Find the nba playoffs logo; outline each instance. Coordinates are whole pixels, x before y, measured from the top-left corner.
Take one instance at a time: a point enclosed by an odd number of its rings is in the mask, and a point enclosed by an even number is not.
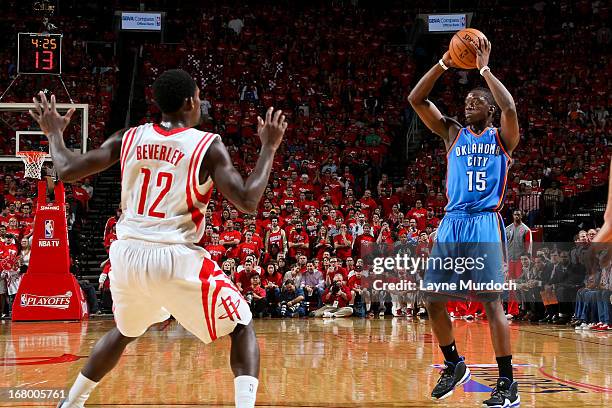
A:
[[[52,220],[45,220],[45,239],[49,239],[53,238],[54,232],[54,221]]]
[[[161,16],[156,16],[156,26],[159,27],[161,26]]]
[[[20,299],[20,303],[21,307],[45,307],[55,309],[60,309],[64,310],[69,308],[72,295],[72,291],[68,291],[63,295],[47,296],[43,296],[27,294],[22,294]]]

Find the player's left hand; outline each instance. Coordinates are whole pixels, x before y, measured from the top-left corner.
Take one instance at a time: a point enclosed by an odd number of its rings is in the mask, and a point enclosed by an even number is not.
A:
[[[74,108],[69,109],[67,113],[63,116],[58,113],[56,109],[56,100],[55,95],[51,95],[51,102],[49,103],[43,91],[39,92],[40,103],[36,97],[32,98],[35,105],[34,111],[29,109],[30,116],[39,124],[41,129],[48,138],[51,135],[61,135],[69,123],[76,109]]]
[[[477,54],[476,62],[478,70],[488,65],[490,55],[491,51],[491,42],[487,39],[484,40],[478,37],[477,42],[471,42],[473,47]]]

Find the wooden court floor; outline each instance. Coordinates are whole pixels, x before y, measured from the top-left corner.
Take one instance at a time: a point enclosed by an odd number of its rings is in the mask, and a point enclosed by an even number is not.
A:
[[[486,322],[454,322],[459,350],[472,366],[473,380],[448,399],[438,403],[430,401],[428,396],[438,377],[438,370],[431,365],[441,362],[441,355],[426,321],[387,318],[382,320],[344,319],[258,320],[256,326],[261,348],[262,365],[257,407],[476,407],[487,397],[497,375]],[[229,339],[222,339],[206,347],[175,322],[166,322],[151,328],[141,339],[129,346],[119,365],[100,385],[91,397],[87,407],[233,407],[233,380],[229,366]],[[612,405],[612,333],[581,333],[567,327],[513,323],[511,329],[516,378],[520,384],[522,407],[603,407]],[[95,341],[114,324],[109,320],[94,320],[80,323],[13,323],[6,321],[0,323],[0,362],[2,366],[0,387],[68,388],[78,372]],[[1,401],[0,406],[56,407],[54,403]]]

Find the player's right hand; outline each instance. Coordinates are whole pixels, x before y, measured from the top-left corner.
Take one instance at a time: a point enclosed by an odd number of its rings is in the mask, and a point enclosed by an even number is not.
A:
[[[454,64],[454,63],[451,56],[449,51],[447,50],[443,56],[442,59],[444,63],[447,67],[458,68],[458,66]]]
[[[35,106],[33,110],[29,110],[29,113],[34,120],[39,124],[40,128],[46,136],[55,135],[61,135],[69,123],[76,109],[74,108],[69,109],[67,113],[63,116],[58,113],[56,109],[56,102],[55,95],[52,94],[50,104],[48,101],[43,91],[39,92],[40,103],[36,97],[32,98]]]
[[[265,121],[260,117],[258,115],[258,134],[262,143],[262,146],[274,149],[275,150],[280,146],[288,123],[285,120],[285,115],[282,114],[282,110],[274,111],[274,107],[270,107],[267,111]]]

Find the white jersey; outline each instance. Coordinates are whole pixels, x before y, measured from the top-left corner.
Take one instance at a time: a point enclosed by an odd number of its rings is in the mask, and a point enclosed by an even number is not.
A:
[[[133,239],[172,244],[186,244],[199,242],[205,230],[205,214],[212,190],[213,184],[210,178],[203,184],[199,183],[200,166],[210,145],[220,135],[189,128],[176,129],[168,131],[155,124],[150,123],[127,130],[123,137],[121,153],[121,201],[122,215],[117,224],[117,236],[119,240]]]

